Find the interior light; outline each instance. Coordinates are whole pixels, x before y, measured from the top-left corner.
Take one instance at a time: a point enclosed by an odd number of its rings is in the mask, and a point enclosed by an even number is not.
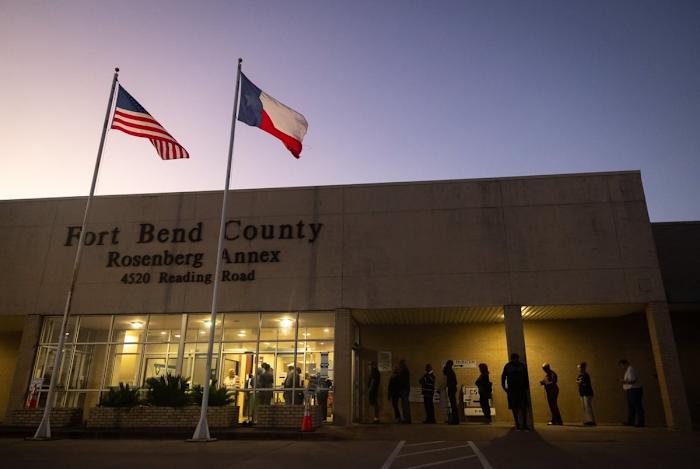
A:
[[[202,335],[206,333],[205,331],[199,331],[199,334]]]
[[[245,332],[241,332],[236,335],[239,337],[245,337],[246,335],[246,333]]]
[[[304,335],[302,336],[307,337],[311,335],[311,334],[307,332],[302,334]]]
[[[161,331],[160,334],[162,335],[166,335],[166,331]]]
[[[180,334],[175,334],[174,337],[176,338],[180,338],[181,337]]]
[[[130,324],[133,329],[140,329],[142,328],[144,324],[143,321],[137,320],[133,321],[131,321]]]
[[[280,327],[285,328],[290,328],[292,324],[292,320],[287,318],[285,318],[280,320]]]
[[[326,333],[330,332],[330,329],[329,328],[325,328],[322,330]]]
[[[206,320],[202,321],[205,326],[207,327],[211,327],[211,320]]]

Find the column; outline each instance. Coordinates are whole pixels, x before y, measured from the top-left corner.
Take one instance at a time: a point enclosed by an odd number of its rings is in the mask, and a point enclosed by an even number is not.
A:
[[[335,311],[335,320],[334,369],[334,425],[348,425],[352,423],[352,350],[354,338],[354,327],[351,312],[347,309],[339,309]]]
[[[527,372],[527,362],[523,322],[521,312],[521,305],[504,305],[504,320],[508,358],[509,360],[512,353],[517,353],[520,359],[526,366]],[[533,427],[533,417],[531,401],[528,397],[528,407],[527,411],[528,421],[528,426]],[[500,374],[498,380],[500,381]]]
[[[666,302],[652,302],[646,305],[646,316],[659,384],[667,426],[678,430],[691,431],[692,427],[682,374],[677,352],[668,306]]]
[[[20,345],[17,353],[15,369],[10,392],[6,414],[7,419],[13,410],[20,409],[24,407],[26,397],[32,373],[32,369],[41,330],[42,320],[40,315],[29,315],[25,317]]]

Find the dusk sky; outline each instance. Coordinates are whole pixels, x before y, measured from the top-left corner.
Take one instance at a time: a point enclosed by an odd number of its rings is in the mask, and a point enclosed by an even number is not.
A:
[[[110,194],[221,190],[223,186],[234,93],[236,59],[242,56],[244,73],[262,90],[305,115],[310,125],[300,160],[295,160],[278,140],[255,128],[237,123],[231,188],[255,188],[493,177],[641,169],[652,221],[700,220],[700,2],[696,0],[406,1],[55,1],[0,0],[0,199],[76,196],[88,194],[114,67],[120,67],[120,83],[190,152],[190,160],[161,161],[149,141],[112,130],[107,135],[97,194]]]

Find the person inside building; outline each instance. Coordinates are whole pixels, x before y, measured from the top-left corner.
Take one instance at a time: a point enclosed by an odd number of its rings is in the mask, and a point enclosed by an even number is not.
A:
[[[551,418],[547,425],[563,425],[562,419],[558,405],[558,397],[559,393],[558,380],[558,376],[551,368],[550,363],[543,363],[542,368],[545,373],[544,378],[539,382],[544,388],[548,405],[551,413]]]
[[[381,377],[375,360],[370,363],[370,369],[367,389],[369,401],[370,411],[373,416],[372,423],[379,423],[379,404],[378,399],[380,383],[380,379]]]
[[[301,378],[302,376],[302,370],[300,367],[296,367],[295,372],[294,387],[296,391],[294,395],[294,404],[300,405],[304,403],[304,388],[305,384]]]
[[[489,401],[492,397],[492,383],[490,383],[488,366],[484,363],[480,363],[478,366],[480,374],[475,383],[479,392],[480,404],[482,411],[487,423],[491,423],[491,411]]]
[[[286,377],[283,384],[284,389],[283,394],[283,398],[286,405],[293,405],[292,397],[293,399],[293,387],[296,380],[295,368],[293,365],[289,365]]]
[[[577,366],[579,373],[576,380],[584,414],[584,425],[589,426],[596,426],[592,405],[593,393],[591,378],[587,370],[587,364],[585,361],[579,363]]]
[[[402,413],[403,417],[402,422],[406,424],[411,424],[411,417],[409,397],[410,393],[410,373],[405,360],[401,359],[399,363],[400,394]]]
[[[524,430],[529,431],[527,416],[529,382],[525,365],[520,361],[517,353],[510,354],[510,360],[504,367],[501,377],[501,384],[508,397],[508,407],[512,410],[516,431]]]
[[[264,390],[258,393],[260,398],[259,403],[261,405],[270,405],[272,400],[273,394],[274,376],[273,371],[269,364],[264,362],[261,366],[261,368],[258,373],[257,383],[257,387]]]
[[[435,383],[436,379],[431,364],[426,364],[425,369],[425,373],[419,381],[421,388],[426,418],[423,423],[426,424],[432,424],[436,423],[434,405],[433,401],[435,390]]]
[[[643,388],[637,371],[630,364],[626,359],[620,359],[619,364],[624,371],[623,378],[620,380],[626,395],[628,408],[627,419],[624,425],[640,427],[643,427],[645,423],[644,411],[642,402],[643,392]]]
[[[456,425],[460,423],[459,413],[457,405],[456,395],[457,389],[457,380],[456,375],[453,369],[453,360],[447,360],[443,369],[443,373],[445,377],[447,393],[450,405],[450,412],[447,424]]]
[[[388,399],[391,401],[394,413],[394,423],[401,423],[402,420],[398,405],[401,394],[400,372],[398,365],[393,368],[392,374],[389,381],[388,388]]]

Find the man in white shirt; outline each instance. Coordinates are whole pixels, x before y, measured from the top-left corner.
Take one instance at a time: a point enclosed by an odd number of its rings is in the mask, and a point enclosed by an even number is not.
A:
[[[637,427],[644,427],[644,411],[642,403],[643,388],[637,371],[632,367],[626,359],[620,359],[619,364],[624,371],[624,376],[620,381],[627,397],[628,409],[627,419],[624,425],[633,425]]]

